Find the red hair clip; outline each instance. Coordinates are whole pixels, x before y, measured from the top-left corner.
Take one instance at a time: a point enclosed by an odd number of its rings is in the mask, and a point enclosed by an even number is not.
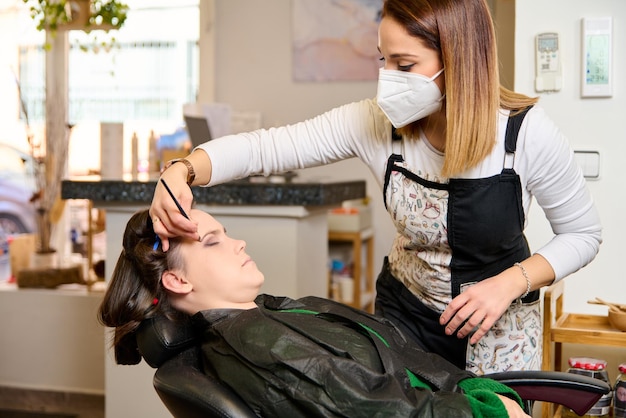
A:
[[[152,302],[152,305],[155,306],[157,305],[159,301],[158,298],[154,298]]]

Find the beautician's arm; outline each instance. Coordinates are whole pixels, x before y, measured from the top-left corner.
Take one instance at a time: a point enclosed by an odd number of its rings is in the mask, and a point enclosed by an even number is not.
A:
[[[154,231],[160,236],[164,252],[169,249],[169,237],[181,236],[193,239],[198,239],[197,223],[192,220],[186,219],[180,212],[172,198],[159,179],[157,183],[149,212],[153,221]],[[186,213],[190,214],[193,197],[190,187],[187,185],[188,169],[185,164],[179,162],[171,165],[160,176],[166,183]],[[209,156],[202,150],[197,149],[185,158],[191,163],[196,176],[191,185],[205,185],[211,180],[212,166]]]

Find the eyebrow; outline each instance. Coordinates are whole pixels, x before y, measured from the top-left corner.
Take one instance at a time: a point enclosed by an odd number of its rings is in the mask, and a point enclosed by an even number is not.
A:
[[[396,54],[391,54],[389,58],[392,59],[407,59],[405,58],[419,59],[419,56],[417,55],[412,54],[408,53],[394,53]]]
[[[420,57],[421,56],[409,53],[393,53],[395,54],[391,54],[389,58],[397,59],[400,58],[410,58],[419,59]],[[382,54],[380,47],[378,47],[377,46],[378,52]]]
[[[203,241],[207,236],[216,234],[222,232],[226,233],[226,229],[224,228],[222,229],[215,229],[207,232],[203,235],[201,236],[200,241]]]

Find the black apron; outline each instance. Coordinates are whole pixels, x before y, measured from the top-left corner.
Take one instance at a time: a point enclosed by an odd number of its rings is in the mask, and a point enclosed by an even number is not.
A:
[[[476,179],[450,179],[448,183],[439,183],[426,180],[402,166],[395,164],[403,161],[403,156],[393,153],[389,158],[385,177],[384,198],[387,208],[387,192],[392,172],[399,172],[409,181],[417,182],[424,188],[448,191],[447,238],[451,252],[450,269],[452,299],[460,294],[463,285],[474,283],[496,275],[514,264],[527,258],[531,255],[523,230],[525,217],[522,202],[521,182],[513,167],[504,167],[501,173],[492,177]],[[400,281],[391,275],[387,258],[377,281],[376,313],[393,321],[406,333],[415,339],[422,349],[438,353],[462,369],[466,367],[467,338],[460,339],[455,335],[449,336],[444,333],[445,327],[439,324],[440,313],[432,310],[423,303]],[[505,146],[507,154],[515,154],[519,129],[530,107],[515,115],[509,117],[506,131]],[[523,303],[535,301],[539,298],[539,291],[534,291],[523,299]]]

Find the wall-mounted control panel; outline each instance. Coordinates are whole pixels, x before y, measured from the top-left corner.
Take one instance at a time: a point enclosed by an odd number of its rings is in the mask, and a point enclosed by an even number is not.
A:
[[[535,54],[536,69],[535,88],[536,92],[552,92],[559,91],[562,86],[562,79],[561,60],[559,44],[559,37],[557,33],[551,32],[538,34],[536,37]]]
[[[612,17],[605,17],[603,18],[582,18],[582,82],[581,97],[611,97],[613,84],[612,75]]]

